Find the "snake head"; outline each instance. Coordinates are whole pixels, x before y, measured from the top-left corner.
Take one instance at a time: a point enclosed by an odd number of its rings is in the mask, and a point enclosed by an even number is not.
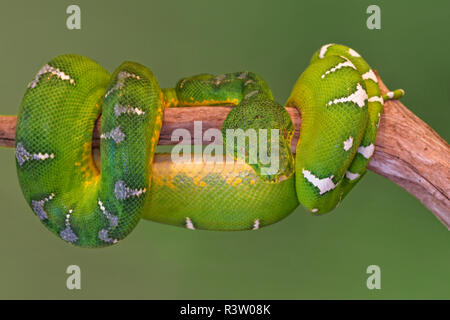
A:
[[[252,167],[260,178],[265,182],[276,183],[287,179],[294,173],[294,159],[290,149],[290,144],[294,129],[292,122],[286,110],[279,103],[265,99],[253,99],[246,103],[245,101],[238,106],[231,110],[223,124],[222,131],[224,145],[227,155],[234,157],[236,159],[243,160]]]

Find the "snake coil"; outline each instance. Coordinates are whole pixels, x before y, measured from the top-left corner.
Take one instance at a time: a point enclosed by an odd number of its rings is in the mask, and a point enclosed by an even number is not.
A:
[[[113,244],[127,236],[142,218],[194,229],[227,230],[248,230],[271,224],[285,217],[301,204],[316,215],[331,211],[361,178],[374,151],[377,129],[385,100],[403,96],[402,89],[382,96],[374,72],[357,52],[343,45],[327,44],[315,53],[309,66],[297,81],[285,106],[296,107],[302,115],[302,126],[295,158],[289,149],[294,128],[286,109],[274,100],[271,90],[261,77],[251,72],[238,72],[216,76],[204,74],[182,79],[172,89],[161,89],[153,73],[146,66],[126,61],[111,75],[97,63],[83,56],[75,55],[58,56],[45,65],[30,83],[23,99],[17,124],[16,139],[17,173],[24,196],[36,215],[47,228],[69,243],[85,247],[101,247]],[[155,154],[161,128],[164,107],[234,104],[222,127],[223,141],[227,147],[225,155],[233,161],[173,163],[169,154]],[[92,133],[97,119],[101,114],[101,171],[94,163],[92,153]],[[251,149],[249,129],[268,132],[267,139],[257,138],[256,158]],[[272,170],[268,170],[261,150],[266,150],[266,156],[277,154],[277,166]],[[244,151],[233,143],[235,139],[244,138]],[[239,132],[230,139],[228,130]]]

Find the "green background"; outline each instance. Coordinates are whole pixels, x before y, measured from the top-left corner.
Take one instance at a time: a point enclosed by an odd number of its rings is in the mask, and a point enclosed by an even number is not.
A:
[[[16,176],[13,150],[0,149],[0,298],[116,298],[159,299],[309,299],[450,298],[450,239],[448,230],[415,198],[388,180],[370,172],[337,210],[323,217],[314,217],[300,207],[287,218],[279,223],[256,232],[193,232],[176,227],[143,221],[126,240],[111,248],[96,250],[71,247],[44,229],[23,199]],[[26,86],[40,67],[54,56],[65,53],[79,53],[93,58],[111,71],[124,60],[134,60],[151,67],[163,87],[172,86],[181,77],[203,72],[218,73],[247,70],[261,74],[271,86],[278,101],[284,103],[295,81],[307,66],[314,51],[329,42],[343,43],[355,49],[378,71],[389,88],[404,88],[407,93],[402,102],[447,140],[449,136],[449,101],[450,44],[448,40],[450,3],[446,1],[291,1],[71,1],[2,1],[0,5],[0,87],[1,93],[0,114],[16,114]],[[66,6],[74,3],[81,6],[82,29],[71,31],[66,28]],[[71,264],[80,265],[82,274],[82,289],[70,291],[66,287],[66,267]],[[366,9],[371,3],[381,6],[382,30],[368,30]],[[381,266],[381,290],[368,290],[366,286],[366,268],[373,264]]]

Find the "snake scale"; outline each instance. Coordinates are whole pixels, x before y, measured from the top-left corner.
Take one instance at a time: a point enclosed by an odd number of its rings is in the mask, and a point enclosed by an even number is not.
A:
[[[404,90],[397,90],[382,96],[374,72],[357,51],[342,45],[328,44],[321,47],[313,56],[310,64],[297,81],[285,106],[297,108],[302,115],[302,127],[295,157],[289,149],[294,128],[285,107],[276,102],[269,87],[260,76],[248,71],[218,75],[202,74],[181,79],[174,88],[161,89],[153,73],[140,63],[126,62],[119,66],[112,75],[93,60],[79,55],[60,55],[43,66],[28,86],[22,102],[16,129],[16,160],[18,177],[24,196],[36,215],[47,228],[67,242],[82,247],[103,247],[111,245],[126,237],[142,218],[192,229],[227,230],[252,230],[277,222],[292,212],[300,203],[314,214],[323,214],[333,209],[361,178],[374,151],[377,129],[385,100],[401,98]],[[202,161],[172,162],[170,153],[155,153],[165,107],[233,105],[222,126],[223,144],[228,145],[221,161],[212,162]],[[101,116],[100,170],[94,163],[92,153],[92,133],[98,116]],[[228,129],[244,131],[244,149],[229,143]],[[266,139],[257,138],[256,149],[246,134],[249,129],[267,133]],[[261,149],[267,155],[277,154],[277,167],[268,171]]]

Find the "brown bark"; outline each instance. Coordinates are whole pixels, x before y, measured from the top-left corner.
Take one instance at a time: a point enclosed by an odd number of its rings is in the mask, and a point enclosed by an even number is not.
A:
[[[368,169],[385,177],[405,189],[425,205],[450,231],[450,146],[433,130],[404,106],[400,101],[395,100],[385,102],[384,110],[379,127],[375,152],[369,164]],[[162,129],[158,145],[178,144],[171,141],[171,133],[178,128],[184,128],[189,130],[193,140],[193,120],[202,120],[202,131],[212,128],[220,129],[225,118],[232,107],[206,107],[170,108],[165,110]],[[0,116],[0,146],[14,147],[14,141],[16,122],[16,116]],[[296,133],[292,141],[291,150],[295,152],[301,121],[300,115],[296,109],[287,108],[296,128]],[[99,123],[97,123],[93,139],[94,149],[99,147]],[[383,93],[389,92],[383,82],[379,79],[381,89]]]

